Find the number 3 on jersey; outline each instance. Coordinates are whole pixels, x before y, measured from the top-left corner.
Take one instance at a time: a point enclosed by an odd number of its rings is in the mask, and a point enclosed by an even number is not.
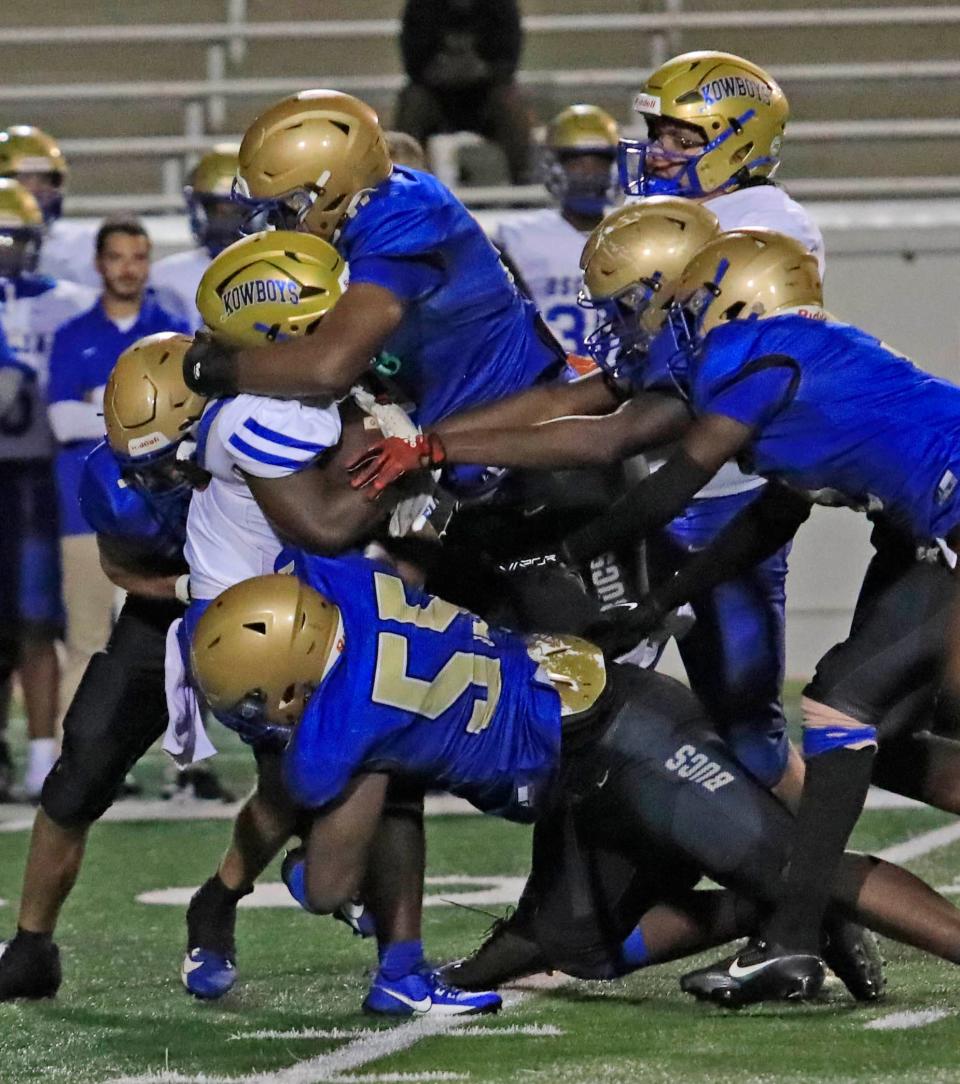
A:
[[[409,673],[409,638],[401,633],[383,631],[378,634],[376,667],[371,697],[374,702],[407,711],[434,721],[450,709],[470,689],[476,696],[466,729],[468,733],[480,733],[490,724],[501,693],[501,661],[486,655],[458,650],[452,653],[432,679],[416,678]],[[458,619],[466,616],[464,611],[436,597],[424,608],[407,602],[402,581],[398,577],[378,572],[374,576],[379,619],[415,626],[419,630],[442,634]],[[473,635],[479,642],[489,643],[486,623],[473,618]],[[482,700],[478,694],[482,689],[487,693]]]

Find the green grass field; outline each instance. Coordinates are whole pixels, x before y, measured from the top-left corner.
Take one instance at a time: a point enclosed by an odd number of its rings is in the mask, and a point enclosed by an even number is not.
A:
[[[383,1026],[359,1013],[374,950],[337,923],[284,906],[243,909],[238,924],[240,981],[219,1004],[201,1004],[185,996],[177,975],[184,944],[183,906],[138,903],[140,893],[195,886],[210,873],[230,830],[225,821],[199,820],[155,823],[104,823],[94,831],[79,884],[65,911],[58,938],[64,957],[65,985],[53,1002],[0,1004],[0,1084],[101,1084],[108,1081],[166,1082],[259,1081],[263,1084],[313,1084],[320,1081],[469,1081],[473,1084],[667,1082],[844,1081],[960,1081],[958,976],[951,966],[885,942],[890,990],[885,1002],[863,1009],[835,990],[819,1003],[802,1007],[759,1007],[734,1014],[698,1005],[680,993],[676,979],[691,963],[673,964],[608,984],[572,982],[548,990],[514,991],[500,1017]],[[443,816],[428,819],[429,876],[497,878],[525,873],[529,831],[487,818]],[[865,812],[854,843],[874,851],[926,833],[954,819],[925,809],[891,809]],[[441,960],[472,948],[489,924],[485,917],[457,906],[431,906],[426,909],[425,940],[431,956]],[[28,833],[0,830],[0,931],[12,932]],[[938,886],[960,883],[959,843],[932,849],[910,865]],[[228,774],[239,784],[248,770],[242,753],[233,749],[222,759]],[[907,1012],[909,1028],[867,1029],[867,1023]],[[159,760],[152,757],[140,772],[152,787],[160,778]],[[478,886],[452,883],[429,889],[446,897]],[[275,867],[262,880],[279,880]]]

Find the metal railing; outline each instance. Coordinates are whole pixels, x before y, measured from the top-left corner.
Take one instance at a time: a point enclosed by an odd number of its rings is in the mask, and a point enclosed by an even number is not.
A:
[[[184,167],[215,140],[233,138],[224,134],[227,99],[279,96],[302,89],[306,81],[300,77],[228,78],[226,62],[242,63],[248,42],[299,38],[333,40],[395,38],[401,26],[398,19],[249,21],[246,0],[226,0],[223,22],[94,26],[0,28],[0,45],[68,46],[81,57],[84,45],[145,43],[178,46],[191,42],[205,49],[205,77],[185,80],[102,82],[0,86],[0,103],[163,100],[183,103],[181,136],[92,137],[61,140],[70,157],[142,157],[162,159],[162,193],[144,195],[72,197],[70,208],[97,211],[115,207],[161,209],[178,207]],[[528,34],[638,31],[651,35],[646,43],[653,64],[663,59],[664,44],[682,30],[905,27],[912,25],[960,27],[960,4],[818,9],[797,8],[756,11],[686,11],[682,0],[665,0],[663,12],[526,16],[522,22]],[[910,82],[960,78],[960,59],[781,65],[773,73],[785,84],[895,79]],[[792,122],[790,142],[885,139],[902,140],[960,138],[960,119],[913,118]],[[837,195],[907,191],[922,194],[954,194],[958,184],[952,177],[799,179],[790,185],[796,192]],[[649,67],[520,71],[517,79],[525,86],[547,88],[636,88],[649,72]],[[330,84],[359,95],[397,92],[406,80],[400,73],[356,75],[312,79],[313,85]],[[523,193],[506,189],[464,189],[470,204],[501,205],[525,199],[536,206],[539,188]]]

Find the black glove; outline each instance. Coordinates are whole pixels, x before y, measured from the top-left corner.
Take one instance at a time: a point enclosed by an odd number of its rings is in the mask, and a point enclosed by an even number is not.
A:
[[[665,611],[649,595],[635,603],[617,603],[602,612],[601,617],[584,631],[584,637],[599,646],[608,657],[617,657],[630,651],[641,641],[661,625],[666,615]]]
[[[183,374],[185,382],[192,391],[207,397],[223,397],[237,394],[237,362],[238,348],[226,345],[216,340],[210,332],[200,331],[195,336],[193,344],[187,351],[183,360]]]

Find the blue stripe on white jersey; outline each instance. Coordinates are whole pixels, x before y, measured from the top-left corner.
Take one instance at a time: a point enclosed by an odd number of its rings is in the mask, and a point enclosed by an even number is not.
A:
[[[229,444],[242,455],[259,463],[274,466],[288,468],[293,471],[297,471],[308,465],[315,458],[317,453],[306,451],[302,452],[294,451],[292,455],[298,455],[299,459],[284,455],[280,455],[250,443],[234,433],[229,436]]]
[[[284,434],[265,426],[252,417],[248,417],[243,423],[243,427],[253,434],[273,443],[289,448],[307,451],[318,454],[326,450],[329,445],[306,441]]]

